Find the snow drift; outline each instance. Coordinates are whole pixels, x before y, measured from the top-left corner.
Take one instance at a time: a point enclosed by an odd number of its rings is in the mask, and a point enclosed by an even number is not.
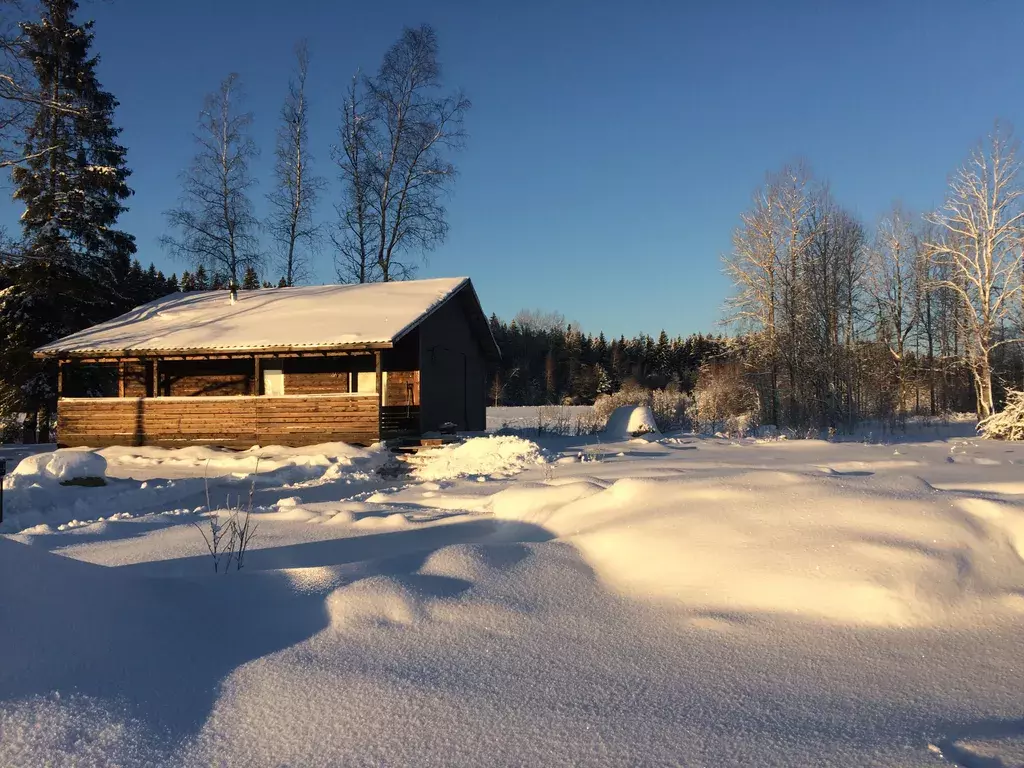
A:
[[[1016,598],[1024,588],[1024,510],[980,499],[953,507],[933,502],[931,488],[918,481],[903,481],[880,503],[873,494],[837,487],[837,480],[786,472],[761,471],[727,479],[697,480],[623,478],[611,483],[582,479],[570,483],[517,485],[496,493],[488,504],[497,517],[535,523],[574,545],[609,587],[638,598],[673,601],[698,610],[785,614],[858,626],[915,626],[974,620],[980,615],[1024,613],[1024,602]]]

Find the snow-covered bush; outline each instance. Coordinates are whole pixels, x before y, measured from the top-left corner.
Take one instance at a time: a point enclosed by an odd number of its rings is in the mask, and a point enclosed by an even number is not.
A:
[[[732,435],[744,435],[757,424],[757,415],[759,411],[759,399],[756,391],[744,378],[737,365],[727,364],[705,365],[701,367],[694,393],[694,398],[690,413],[694,428],[712,434],[723,432]]]
[[[654,415],[649,406],[624,405],[613,411],[608,420],[604,434],[608,439],[621,440],[659,432]]]
[[[977,426],[978,431],[983,437],[991,439],[1014,440],[1024,440],[1024,391],[1018,390],[1008,390],[1006,400],[1006,404],[1003,410],[980,421]]]
[[[691,398],[685,393],[669,390],[651,390],[634,384],[625,386],[615,394],[598,396],[594,406],[595,413],[599,420],[606,423],[613,412],[621,406],[648,406],[652,411],[658,431],[670,431],[676,429],[684,429],[689,427],[688,410],[692,403]]]

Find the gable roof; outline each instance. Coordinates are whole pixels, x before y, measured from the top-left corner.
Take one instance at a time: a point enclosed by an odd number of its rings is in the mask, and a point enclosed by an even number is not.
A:
[[[199,353],[316,350],[366,347],[389,348],[455,295],[466,289],[477,309],[466,311],[472,324],[485,324],[480,341],[488,357],[498,352],[469,277],[459,277],[383,283],[297,287],[240,291],[233,305],[226,290],[176,293],[134,309],[121,316],[70,335],[34,350],[37,356],[79,356],[92,355],[127,356],[186,351]]]

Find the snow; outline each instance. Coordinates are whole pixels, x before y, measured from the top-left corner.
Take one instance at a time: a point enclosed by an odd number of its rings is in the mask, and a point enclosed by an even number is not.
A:
[[[544,458],[538,445],[530,440],[514,436],[490,436],[472,438],[461,443],[448,445],[422,451],[408,460],[413,467],[412,474],[417,478],[424,481],[446,480],[469,476],[486,477],[505,477],[513,475],[529,467],[544,463]]]
[[[213,495],[248,493],[253,458],[128,448],[105,450],[108,480],[132,491],[58,486],[64,506],[86,500],[96,522],[58,529],[49,523],[0,539],[0,765],[197,765],[857,765],[1020,765],[1024,599],[1024,449],[1014,444],[961,438],[888,444],[731,440],[675,434],[645,441],[602,439],[598,460],[576,461],[595,438],[475,438],[423,454],[409,475],[376,474],[381,452],[276,449],[265,459],[282,465],[258,476],[254,500],[258,533],[243,570],[214,575],[190,511],[202,503],[206,473]],[[69,514],[55,502],[52,520]]]
[[[648,406],[623,405],[616,408],[609,417],[603,434],[609,439],[616,440],[622,440],[647,434],[659,434],[653,413]]]
[[[137,308],[121,316],[56,341],[35,351],[43,353],[156,351],[180,349],[195,350],[252,350],[272,348],[310,348],[393,343],[470,281],[466,278],[438,278],[434,279],[353,285],[334,285],[239,291],[237,302],[231,303],[226,291],[176,293]]]
[[[380,445],[365,449],[342,443],[327,443],[297,448],[267,446],[238,451],[198,446],[175,449],[147,447],[113,447],[95,451],[84,449],[65,449],[26,456],[4,479],[4,516],[0,532],[16,532],[39,526],[60,530],[147,514],[197,510],[212,500],[215,505],[228,505],[228,497],[236,499],[247,494],[253,482],[261,491],[266,487],[314,487],[326,484],[364,482],[390,458]],[[107,481],[103,487],[85,488],[60,484],[74,477],[101,477]]]
[[[106,474],[107,463],[104,457],[90,450],[76,449],[62,449],[55,451],[36,454],[27,457],[18,463],[5,482],[4,488],[16,489],[64,483],[82,479],[103,479]]]

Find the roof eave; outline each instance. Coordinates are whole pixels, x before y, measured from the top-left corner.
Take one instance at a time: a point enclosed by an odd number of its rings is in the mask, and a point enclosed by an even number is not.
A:
[[[300,354],[315,355],[332,352],[379,351],[393,348],[394,341],[316,346],[276,346],[241,348],[182,348],[160,349],[88,349],[58,350],[36,349],[32,354],[37,359],[123,358],[154,358],[185,355],[206,356]]]

